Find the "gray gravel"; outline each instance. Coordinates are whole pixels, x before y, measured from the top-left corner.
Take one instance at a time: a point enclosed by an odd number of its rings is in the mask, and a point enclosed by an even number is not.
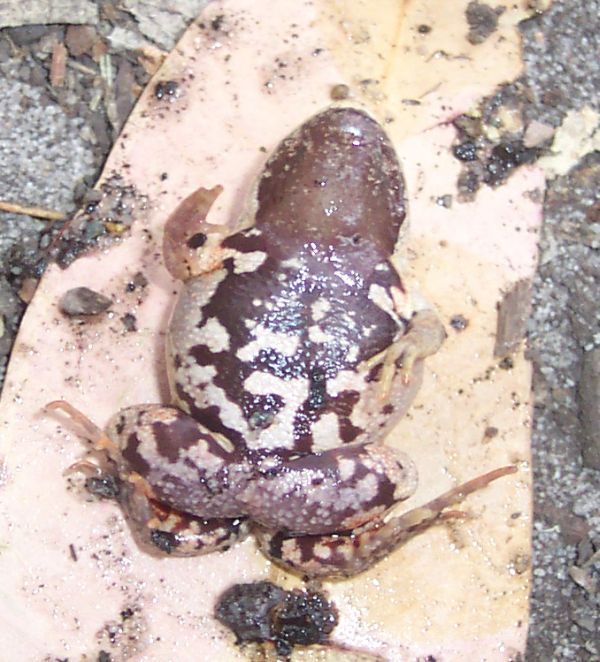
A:
[[[527,657],[531,662],[554,660],[600,660],[598,567],[585,588],[572,580],[573,564],[582,565],[600,545],[600,471],[582,467],[582,450],[586,442],[578,387],[585,358],[600,346],[598,299],[600,274],[599,231],[600,154],[588,155],[572,172],[549,185],[545,205],[546,220],[542,237],[540,267],[534,286],[534,304],[529,326],[530,354],[535,366],[534,470],[535,482],[534,579],[531,626]],[[98,169],[90,144],[84,140],[95,128],[82,126],[82,120],[69,117],[37,87],[20,83],[19,64],[0,42],[0,196],[65,211],[73,208],[74,191],[81,180]],[[533,101],[527,112],[528,117],[558,126],[568,109],[577,109],[586,104],[598,108],[600,83],[600,0],[573,1],[556,2],[549,12],[524,24],[526,80],[533,93]],[[16,245],[37,247],[44,223],[0,213],[0,268]],[[0,269],[0,321],[4,315],[4,336],[0,332],[0,379],[3,353],[22,307],[4,276],[12,277]],[[161,20],[161,45],[170,43],[181,27],[181,15]],[[146,26],[156,8],[148,2],[144,19],[144,3],[131,1],[140,22]],[[132,38],[153,38],[148,34],[135,36],[128,16],[127,28]]]
[[[0,70],[6,77],[0,76],[0,194],[0,200],[17,201],[25,205],[39,206],[63,212],[74,211],[73,191],[80,181],[94,172],[92,152],[80,136],[84,122],[77,118],[68,118],[58,105],[42,103],[41,89],[15,80],[15,66],[5,63]],[[0,383],[6,370],[7,357],[24,305],[8,282],[21,279],[22,266],[17,258],[35,255],[39,251],[41,235],[48,227],[48,221],[39,221],[23,215],[0,213]]]
[[[600,345],[599,308],[600,254],[600,228],[598,214],[593,212],[600,198],[600,154],[586,156],[572,172],[549,184],[545,204],[545,222],[541,245],[540,265],[534,286],[533,311],[529,326],[530,347],[535,369],[534,391],[536,404],[533,441],[535,490],[534,571],[531,624],[527,658],[532,661],[561,660],[600,660],[600,623],[598,618],[599,596],[578,586],[569,575],[569,566],[586,560],[592,549],[600,547],[600,471],[583,468],[581,452],[584,442],[578,388],[584,356]],[[524,24],[526,77],[536,99],[528,111],[530,117],[558,126],[567,111],[590,105],[598,110],[600,82],[600,2],[594,0],[585,2],[557,2],[546,15]]]

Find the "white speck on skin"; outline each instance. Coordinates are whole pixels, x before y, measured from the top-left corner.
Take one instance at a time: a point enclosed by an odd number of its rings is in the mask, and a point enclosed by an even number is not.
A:
[[[318,344],[325,344],[333,341],[333,338],[322,330],[320,326],[314,325],[308,328],[308,335],[311,342]]]

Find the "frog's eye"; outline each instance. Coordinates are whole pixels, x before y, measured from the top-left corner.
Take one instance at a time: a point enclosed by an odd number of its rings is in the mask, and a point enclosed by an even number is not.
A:
[[[360,242],[362,238],[360,234],[354,234],[351,238],[351,240],[354,245],[358,245]]]
[[[190,237],[187,241],[187,246],[192,249],[200,248],[204,245],[207,239],[207,235],[203,232],[199,232]]]

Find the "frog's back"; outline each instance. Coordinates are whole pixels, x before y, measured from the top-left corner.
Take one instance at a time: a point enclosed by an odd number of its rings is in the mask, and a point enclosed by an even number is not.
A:
[[[260,448],[288,448],[299,453],[361,440],[368,421],[361,422],[361,403],[378,371],[366,366],[365,361],[385,350],[400,331],[402,323],[384,309],[387,302],[392,307],[391,298],[385,293],[400,286],[395,270],[384,261],[376,273],[377,279],[364,280],[357,272],[340,270],[312,255],[310,260],[291,260],[284,266],[269,257],[256,271],[235,274],[234,259],[220,270],[188,284],[179,301],[172,320],[170,335],[176,396],[197,419],[216,432],[221,432],[234,442]]]
[[[355,109],[333,109],[313,118],[281,143],[267,164],[257,189],[258,208],[255,226],[223,241],[223,267],[188,283],[174,313],[170,337],[172,385],[179,403],[209,428],[236,443],[259,449],[288,449],[292,452],[308,452],[366,440],[383,421],[393,421],[375,395],[377,371],[365,361],[387,349],[405,327],[394,311],[394,298],[404,295],[400,279],[388,260],[404,217],[403,181],[393,149],[377,122]]]

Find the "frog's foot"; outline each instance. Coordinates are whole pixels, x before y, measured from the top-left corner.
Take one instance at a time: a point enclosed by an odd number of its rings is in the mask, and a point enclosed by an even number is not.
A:
[[[417,485],[417,472],[414,464],[406,454],[384,445],[365,444],[353,446],[343,446],[319,453],[280,462],[272,467],[255,464],[256,473],[238,497],[246,515],[254,521],[272,530],[292,532],[299,534],[319,534],[352,529],[383,514],[399,501],[412,495]]]
[[[249,522],[242,518],[224,518],[204,519],[167,507],[148,497],[144,490],[137,484],[128,483],[121,490],[120,499],[137,542],[147,550],[175,556],[190,556],[206,554],[216,551],[224,551],[232,545],[246,537],[249,531]]]
[[[322,535],[294,536],[259,527],[255,531],[259,546],[265,555],[286,569],[309,578],[322,577],[347,577],[363,572],[403,544],[411,537],[440,521],[465,516],[463,512],[446,510],[451,506],[464,500],[466,496],[486,486],[492,481],[517,471],[515,466],[506,466],[487,473],[452,489],[426,504],[387,521],[375,520],[353,531]]]
[[[430,309],[423,309],[415,313],[409,322],[407,332],[391,345],[383,356],[383,363],[380,381],[380,395],[382,400],[388,400],[392,384],[398,365],[400,365],[400,372],[402,380],[405,384],[409,382],[415,362],[436,353],[447,336],[443,325],[434,311]]]
[[[82,429],[86,437],[91,441],[93,450],[98,451],[106,451],[111,458],[118,454],[118,447],[105,433],[86,416],[72,405],[65,401],[59,400],[48,403],[45,407],[46,410],[53,411],[60,411],[64,413],[77,425]]]
[[[215,269],[221,265],[222,259],[220,247],[222,241],[230,232],[226,227],[206,222],[206,218],[212,205],[222,190],[221,185],[210,189],[200,188],[184,199],[166,221],[163,240],[163,254],[166,267],[174,277],[184,281]]]

